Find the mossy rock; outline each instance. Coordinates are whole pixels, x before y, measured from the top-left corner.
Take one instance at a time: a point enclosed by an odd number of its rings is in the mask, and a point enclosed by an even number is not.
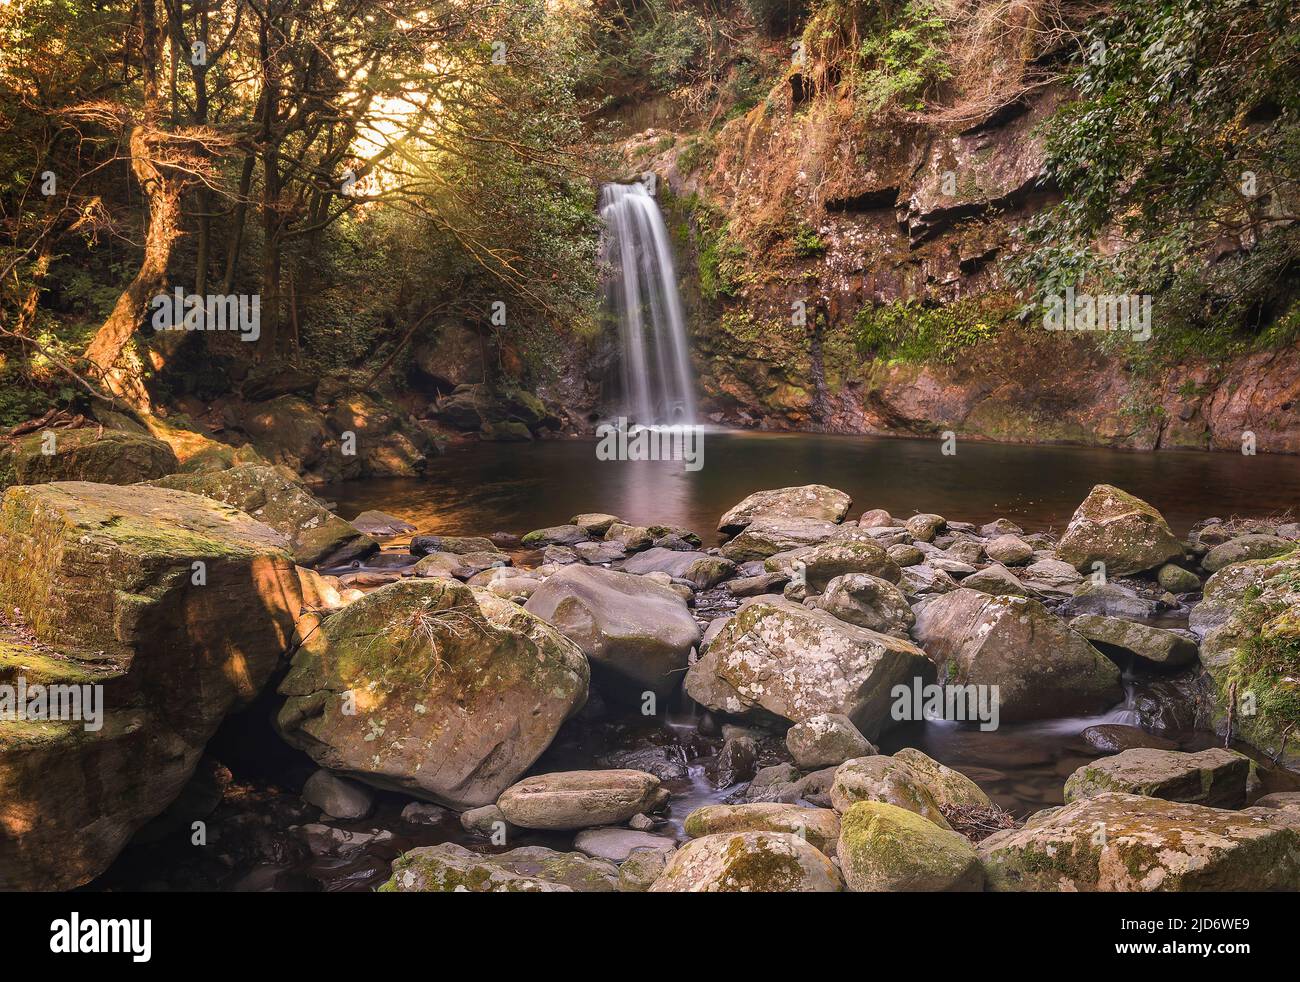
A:
[[[574,853],[564,853],[543,847],[523,847],[494,855],[476,853],[452,843],[410,849],[394,862],[390,879],[378,888],[382,892],[615,892],[619,881],[618,869],[611,863]]]
[[[788,833],[798,835],[823,852],[832,855],[840,833],[840,819],[832,809],[805,807],[793,804],[773,802],[756,802],[736,805],[710,805],[695,809],[687,816],[684,827],[687,834],[693,838],[728,832],[765,831]]]
[[[796,834],[763,831],[711,834],[691,840],[675,853],[663,873],[650,888],[650,892],[741,892],[764,893],[804,892],[839,892],[842,887],[839,876],[830,860],[820,851]]]
[[[1246,804],[1247,783],[1252,761],[1243,754],[1224,748],[1214,748],[1193,753],[1146,748],[1134,748],[1078,768],[1065,783],[1065,798],[1067,802],[1095,796],[1109,790],[1223,808],[1240,808]]]
[[[919,892],[980,892],[984,883],[984,870],[975,849],[960,833],[940,828],[912,811],[879,801],[858,801],[842,815],[837,854],[846,886],[853,892],[906,891]]]
[[[61,481],[85,481],[117,485],[125,485],[160,477],[177,471],[181,466],[171,447],[161,441],[142,433],[84,427],[76,429],[52,429],[33,433],[0,443],[0,489],[14,485],[30,485]]]
[[[1082,572],[1091,573],[1096,563],[1103,563],[1108,577],[1123,576],[1154,569],[1182,556],[1183,548],[1158,510],[1146,502],[1113,486],[1101,484],[1094,487],[1074,514],[1057,548],[1058,557]]]

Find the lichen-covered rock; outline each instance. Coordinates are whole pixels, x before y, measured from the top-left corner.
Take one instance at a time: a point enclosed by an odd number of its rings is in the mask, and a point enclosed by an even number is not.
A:
[[[1006,534],[994,538],[985,545],[984,551],[991,560],[1005,565],[1018,566],[1029,562],[1033,554],[1033,548],[1016,534]]]
[[[524,535],[521,541],[522,547],[535,549],[550,545],[572,545],[578,542],[588,541],[590,537],[586,529],[576,525],[563,525],[534,530]]]
[[[681,551],[655,547],[640,553],[624,561],[618,568],[628,573],[643,575],[652,572],[665,572],[675,579],[684,580],[699,590],[708,589],[736,574],[736,565],[729,560],[696,551]]]
[[[843,814],[837,852],[846,887],[855,892],[911,891],[918,892],[979,892],[983,889],[984,873],[980,859],[971,844],[960,833],[940,828],[913,812],[882,801],[858,801]]]
[[[1159,585],[1164,589],[1174,594],[1195,592],[1201,590],[1201,581],[1193,572],[1171,563],[1163,566],[1158,571],[1157,578]]]
[[[1295,890],[1300,880],[1300,833],[1259,814],[1250,814],[1121,793],[1107,793],[1034,814],[1022,828],[995,833],[977,846],[985,867],[989,888],[996,891],[1171,892],[1186,891]]]
[[[805,807],[791,803],[769,802],[758,802],[736,805],[710,805],[695,809],[686,817],[685,832],[693,838],[728,832],[767,831],[789,833],[799,836],[826,854],[833,855],[840,830],[839,816],[832,809]]]
[[[1019,579],[1005,567],[995,563],[962,579],[962,588],[976,590],[990,595],[1009,596],[1029,596],[1029,591]]]
[[[832,522],[810,518],[758,518],[746,526],[742,532],[723,546],[721,552],[724,557],[736,563],[765,559],[776,554],[829,541],[840,527]]]
[[[1213,748],[1193,753],[1147,748],[1134,748],[1083,766],[1074,771],[1065,784],[1065,798],[1067,802],[1114,791],[1222,808],[1240,808],[1246,804],[1248,778],[1251,762],[1245,755],[1225,748]]]
[[[180,463],[169,445],[146,434],[88,426],[74,429],[51,429],[0,442],[0,490],[13,485],[30,485],[61,481],[82,481],[115,485],[126,485],[164,476],[180,469]]]
[[[958,771],[930,758],[920,750],[913,748],[902,748],[893,755],[894,759],[903,761],[919,776],[940,807],[990,807],[993,803],[974,781]]]
[[[1091,572],[1095,563],[1104,563],[1108,577],[1123,576],[1155,568],[1183,555],[1183,548],[1158,510],[1146,502],[1113,486],[1102,484],[1095,486],[1074,514],[1056,550],[1059,558],[1082,572]]]
[[[882,547],[871,541],[837,541],[780,553],[767,559],[764,566],[767,571],[781,573],[794,579],[800,575],[810,591],[821,592],[827,589],[831,581],[845,574],[866,573],[896,584],[902,573]]]
[[[623,823],[637,814],[653,810],[663,798],[659,779],[644,771],[620,768],[604,770],[555,772],[530,777],[506,789],[496,803],[511,823],[522,828],[567,830]]]
[[[935,514],[921,513],[908,518],[905,523],[906,530],[915,540],[923,542],[932,542],[946,523],[943,517]]]
[[[894,723],[890,715],[894,685],[934,678],[933,666],[923,651],[908,641],[850,625],[825,612],[769,596],[746,600],[710,644],[706,653],[686,672],[686,690],[693,699],[710,709],[734,715],[769,713],[796,722],[825,712],[846,715],[869,740]]]
[[[904,760],[888,756],[876,755],[847,761],[837,768],[830,792],[830,799],[835,810],[842,814],[858,801],[882,801],[913,812],[943,829],[951,828],[940,810],[938,801],[927,785],[925,779]]]
[[[1193,664],[1198,659],[1198,650],[1195,642],[1182,634],[1121,619],[1085,613],[1069,621],[1070,627],[1105,652],[1109,648],[1134,656],[1152,665],[1174,668]]]
[[[572,565],[547,578],[526,603],[525,609],[551,624],[580,647],[589,660],[602,693],[621,702],[630,700],[639,704],[645,691],[665,697],[676,690],[692,649],[700,643],[700,630],[685,604],[670,590],[639,576],[598,567]]]
[[[832,765],[838,765],[849,759],[876,754],[877,750],[860,732],[848,717],[841,714],[822,713],[798,722],[787,731],[785,742],[796,764],[804,770],[813,770]]]
[[[1291,551],[1295,546],[1294,542],[1275,535],[1249,534],[1234,538],[1214,547],[1201,559],[1201,565],[1207,572],[1214,573],[1229,565],[1247,561],[1271,558]]]
[[[472,536],[416,535],[412,538],[409,547],[410,554],[422,557],[437,552],[461,555],[477,553],[500,553],[503,557],[507,555],[486,537]]]
[[[841,888],[839,876],[830,860],[819,850],[797,835],[765,831],[711,834],[691,840],[675,853],[661,876],[650,886],[650,892],[742,892],[765,893],[803,892],[839,892]]]
[[[422,556],[411,570],[412,575],[422,577],[440,577],[467,580],[489,569],[501,568],[510,565],[511,560],[508,554],[498,551],[465,553],[435,552]]]
[[[288,650],[302,601],[300,580],[282,535],[234,509],[201,496],[163,489],[72,482],[10,488],[0,502],[0,607],[25,626],[21,636],[0,636],[0,683],[16,686],[19,676],[40,684],[102,685],[102,727],[91,731],[80,721],[43,721],[19,718],[0,723],[0,889],[65,889],[85,883],[103,871],[136,831],[161,811],[183,790],[206,744],[228,711],[252,701]]]
[[[401,518],[379,510],[365,510],[352,519],[351,523],[356,529],[364,534],[376,537],[392,537],[416,531],[417,527]]]
[[[663,873],[675,852],[675,848],[669,850],[649,848],[634,850],[619,866],[618,892],[646,892]]]
[[[1073,566],[1058,559],[1044,558],[1031,563],[1022,570],[1017,577],[1023,586],[1039,593],[1070,596],[1083,578]]]
[[[458,808],[489,804],[539,757],[563,722],[583,707],[590,673],[580,649],[551,626],[506,600],[448,579],[410,579],[383,586],[325,620],[309,644],[300,649],[278,691],[288,697],[276,720],[286,740],[308,753],[322,766],[380,787],[400,790]]]
[[[918,616],[913,635],[938,666],[947,669],[949,683],[999,686],[999,714],[1002,721],[1051,718],[1089,713],[1111,706],[1122,698],[1118,667],[1035,600],[1018,597],[992,596],[961,588],[930,601]]]
[[[760,491],[750,495],[729,510],[720,519],[716,530],[724,535],[733,536],[758,519],[814,519],[821,522],[838,523],[843,521],[852,503],[850,496],[844,492],[822,485],[810,485]]]
[[[201,495],[233,506],[286,535],[296,562],[310,567],[327,561],[331,565],[341,564],[376,551],[379,544],[351,524],[328,510],[299,483],[289,480],[279,468],[263,465],[242,465],[223,470],[200,473],[175,474],[149,482],[151,486],[169,488]]]
[[[494,855],[476,853],[453,843],[416,848],[404,853],[394,862],[391,878],[378,888],[382,892],[525,892],[615,892],[618,884],[618,869],[611,863],[576,853],[565,853],[539,846],[522,847]]]

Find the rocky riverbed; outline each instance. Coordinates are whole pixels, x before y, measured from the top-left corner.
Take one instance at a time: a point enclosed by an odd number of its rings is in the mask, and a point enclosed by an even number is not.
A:
[[[255,459],[220,469],[159,475],[175,466],[144,453],[139,475],[113,454],[111,476],[9,487],[0,503],[1,683],[101,685],[104,725],[27,718],[0,720],[0,886],[11,889],[91,888],[549,891],[1126,890],[1297,889],[1300,881],[1300,752],[1294,736],[1300,527],[1293,522],[1207,519],[1179,539],[1153,505],[1106,484],[1093,488],[1059,538],[992,516],[982,526],[928,514],[895,515],[821,484],[758,491],[733,505],[710,530],[631,524],[612,514],[587,514],[523,535],[443,536],[383,513],[335,516],[285,469]]]

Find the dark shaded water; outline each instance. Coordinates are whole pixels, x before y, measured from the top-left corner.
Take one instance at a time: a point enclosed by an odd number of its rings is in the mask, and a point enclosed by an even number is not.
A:
[[[1137,453],[1079,448],[960,443],[954,457],[941,455],[939,441],[808,434],[713,431],[704,435],[703,468],[693,473],[673,461],[597,461],[594,441],[551,441],[534,444],[482,444],[452,450],[432,462],[431,473],[421,479],[365,480],[328,487],[323,493],[348,518],[369,507],[388,511],[410,520],[424,531],[457,534],[519,533],[564,522],[579,512],[607,512],[638,524],[677,524],[709,537],[722,513],[754,490],[812,483],[827,484],[852,494],[855,514],[878,507],[904,517],[917,512],[933,512],[955,520],[982,522],[1007,516],[1029,531],[1063,527],[1093,484],[1112,483],[1153,503],[1181,535],[1195,522],[1208,517],[1264,517],[1300,506],[1300,457],[1186,452]]]

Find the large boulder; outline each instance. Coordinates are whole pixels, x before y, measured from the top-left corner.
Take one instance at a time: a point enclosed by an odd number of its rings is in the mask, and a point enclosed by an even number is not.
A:
[[[476,853],[454,843],[444,843],[439,845],[420,847],[404,853],[393,864],[391,878],[378,888],[382,892],[615,892],[618,882],[618,869],[612,863],[577,853],[565,853],[539,846],[522,847],[494,855]]]
[[[943,829],[951,828],[941,812],[938,801],[927,785],[925,778],[902,759],[880,755],[873,755],[846,761],[837,768],[829,794],[834,809],[842,814],[858,801],[881,801],[915,813]]]
[[[686,691],[694,700],[713,710],[735,715],[772,715],[797,722],[825,712],[846,715],[869,740],[893,723],[890,714],[893,686],[934,679],[934,667],[923,651],[908,641],[850,625],[825,612],[773,597],[756,597],[745,602],[711,642],[706,653],[686,673]]]
[[[852,503],[850,496],[844,492],[822,485],[812,485],[760,491],[750,495],[727,511],[720,519],[717,527],[718,533],[733,537],[757,519],[812,519],[828,523],[839,523],[843,521]]]
[[[146,434],[88,427],[73,429],[50,429],[0,442],[0,490],[12,485],[30,485],[61,481],[82,481],[116,485],[126,485],[164,476],[180,469],[180,463],[169,445]]]
[[[874,754],[878,751],[858,730],[846,715],[822,713],[796,723],[786,732],[786,746],[795,762],[801,768],[809,771],[833,765],[837,766],[847,760]]]
[[[630,769],[611,769],[607,770],[554,772],[527,778],[502,792],[497,804],[509,822],[521,828],[558,830],[576,829],[623,823],[637,814],[653,810],[663,798],[659,779],[647,772]]]
[[[1245,805],[1251,760],[1243,754],[1224,748],[1213,748],[1193,753],[1146,748],[1135,748],[1085,765],[1074,771],[1065,784],[1065,798],[1067,802],[1114,791],[1222,808],[1239,808]]]
[[[764,564],[766,571],[780,573],[794,579],[801,569],[803,579],[810,591],[819,593],[827,589],[832,580],[846,574],[865,573],[896,584],[902,572],[881,546],[869,541],[837,541],[780,553],[769,557]]]
[[[1295,543],[1279,536],[1263,534],[1246,534],[1215,546],[1201,559],[1201,565],[1207,572],[1214,573],[1232,564],[1254,560],[1271,558],[1288,552],[1295,548]]]
[[[841,888],[839,876],[830,860],[814,846],[796,834],[762,831],[716,833],[691,840],[675,853],[662,874],[650,887],[650,892],[745,892],[749,893],[838,892]]]
[[[700,630],[683,601],[671,590],[640,576],[599,567],[572,565],[551,576],[531,595],[524,609],[550,623],[580,647],[591,663],[593,674],[604,694],[640,702],[643,692],[651,691],[664,698],[676,689],[692,649],[700,643]]]
[[[995,833],[978,845],[990,888],[996,891],[1142,892],[1295,890],[1300,880],[1300,833],[1260,814],[1250,814],[1121,793],[1105,793],[1033,815],[1022,828]]]
[[[1168,668],[1179,668],[1194,663],[1198,657],[1198,649],[1195,642],[1183,634],[1121,619],[1085,613],[1069,621],[1070,627],[1104,652],[1113,651],[1130,655],[1147,664]]]
[[[941,669],[946,668],[950,684],[999,686],[999,714],[1003,721],[1038,719],[1085,714],[1107,708],[1121,699],[1120,674],[1116,665],[1034,599],[992,595],[961,589],[940,596],[927,604],[918,616],[913,635]]]
[[[101,725],[75,720],[42,720],[23,715],[0,723],[0,889],[66,889],[85,883],[103,871],[136,831],[173,801],[187,784],[207,742],[226,715],[255,697],[289,648],[303,599],[298,573],[279,533],[230,507],[203,497],[165,489],[72,482],[10,488],[0,502],[0,607],[20,627],[0,629],[0,684],[102,685]]]
[[[909,747],[898,750],[893,757],[906,763],[923,782],[941,808],[960,807],[971,807],[988,808],[993,804],[986,793],[969,777],[931,758],[918,749]]]
[[[624,572],[641,575],[652,572],[664,572],[674,578],[686,581],[699,590],[708,589],[736,574],[736,567],[734,563],[726,559],[696,551],[680,551],[655,546],[622,562],[619,567]]]
[[[1113,486],[1101,484],[1094,487],[1074,514],[1056,550],[1058,557],[1083,572],[1091,572],[1095,563],[1104,563],[1107,576],[1122,576],[1149,570],[1182,556],[1183,548],[1158,510],[1146,502]]]
[[[837,852],[846,887],[853,892],[910,891],[915,892],[980,892],[984,883],[984,872],[978,856],[971,844],[959,833],[941,828],[912,811],[881,801],[858,801],[843,814]]]
[[[185,491],[226,503],[279,531],[288,539],[295,561],[307,567],[328,561],[332,565],[337,565],[378,550],[378,543],[351,524],[328,510],[298,482],[289,479],[280,469],[270,466],[249,464],[218,471],[176,474],[149,482],[153,486]]]
[[[738,535],[723,546],[721,552],[724,557],[736,563],[765,559],[776,554],[825,542],[831,539],[840,528],[835,523],[813,518],[761,518],[753,521]]]
[[[328,618],[298,651],[278,691],[288,697],[276,720],[284,737],[323,766],[379,787],[394,789],[462,809],[490,803],[525,772],[550,743],[560,725],[585,704],[590,669],[580,649],[551,626],[507,600],[449,579],[408,579],[381,587]]]
[[[693,838],[727,832],[766,831],[789,833],[798,835],[823,852],[832,855],[840,832],[839,816],[831,809],[805,807],[791,803],[769,802],[730,805],[724,804],[703,806],[694,810],[687,816],[684,827],[687,834]]]
[[[361,469],[359,457],[343,458],[341,446],[332,433],[324,415],[310,403],[298,396],[284,395],[268,401],[244,406],[239,415],[239,424],[259,452],[271,463],[286,466],[296,473],[321,479],[341,476],[359,476]]]
[[[360,462],[362,475],[376,477],[416,477],[426,469],[427,461],[423,449],[430,442],[425,434],[406,420],[400,411],[368,394],[356,392],[345,392],[336,398],[327,418],[332,429],[342,437],[351,433],[350,448]]]

